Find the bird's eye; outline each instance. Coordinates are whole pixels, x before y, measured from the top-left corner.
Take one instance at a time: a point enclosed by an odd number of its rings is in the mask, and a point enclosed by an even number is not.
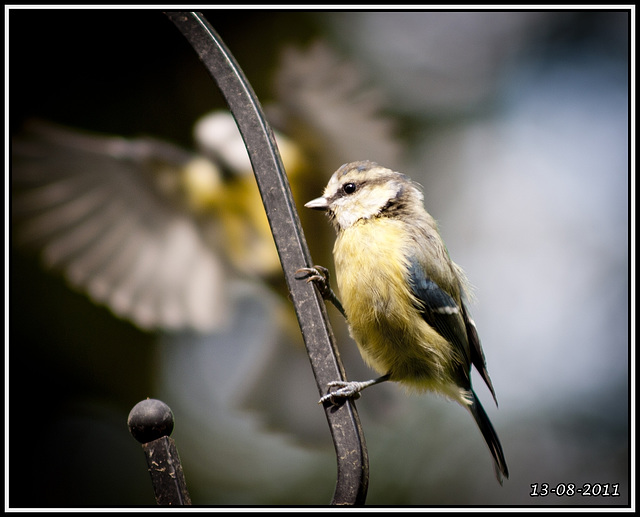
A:
[[[351,194],[355,192],[356,190],[356,184],[354,183],[346,183],[342,188],[345,194]]]

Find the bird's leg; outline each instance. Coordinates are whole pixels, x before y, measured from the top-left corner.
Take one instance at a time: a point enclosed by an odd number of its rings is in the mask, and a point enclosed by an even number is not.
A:
[[[362,390],[370,386],[386,381],[390,378],[390,373],[378,378],[367,381],[333,381],[328,383],[329,392],[319,400],[319,404],[329,401],[334,405],[339,404],[341,400],[348,398],[358,398]],[[304,279],[308,282],[313,282],[318,289],[323,299],[331,302],[347,320],[348,318],[341,303],[330,286],[328,269],[322,266],[316,265],[310,268],[301,268],[296,271],[296,279],[300,280]],[[331,391],[333,387],[338,389]]]
[[[340,399],[353,398],[358,398],[362,390],[373,385],[381,383],[389,380],[391,374],[387,374],[378,378],[367,381],[333,381],[328,384],[329,392],[319,400],[319,404],[329,401],[334,405],[339,403]],[[337,388],[337,390],[331,392],[331,388]]]
[[[297,279],[301,280],[305,278],[307,282],[312,282],[315,284],[324,300],[330,301],[340,312],[347,320],[347,316],[341,303],[331,288],[329,280],[330,275],[328,269],[322,266],[316,265],[310,268],[301,268],[296,271]]]

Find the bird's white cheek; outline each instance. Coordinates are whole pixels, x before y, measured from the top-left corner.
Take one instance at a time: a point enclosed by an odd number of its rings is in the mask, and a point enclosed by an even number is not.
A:
[[[374,210],[350,199],[348,204],[343,198],[334,205],[334,212],[336,220],[341,228],[345,229],[349,228],[360,219],[366,219],[370,217],[374,214]]]
[[[341,229],[346,229],[351,227],[360,217],[353,213],[354,212],[348,211],[339,210],[335,212],[336,217],[336,221],[337,221]]]

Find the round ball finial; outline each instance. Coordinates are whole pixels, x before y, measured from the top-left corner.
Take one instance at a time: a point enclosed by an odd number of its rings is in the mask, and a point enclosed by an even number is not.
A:
[[[133,407],[128,417],[128,426],[131,433],[136,440],[143,444],[171,434],[174,426],[174,419],[173,414],[168,405],[161,401],[156,399],[147,399],[140,402]]]

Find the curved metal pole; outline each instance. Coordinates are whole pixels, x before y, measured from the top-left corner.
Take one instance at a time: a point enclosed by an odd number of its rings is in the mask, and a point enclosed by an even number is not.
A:
[[[295,280],[296,269],[312,266],[311,259],[274,137],[253,90],[231,54],[202,14],[194,12],[166,12],[168,16],[188,40],[219,87],[235,119],[247,148],[269,221],[319,391],[323,396],[328,382],[345,378],[344,370],[338,358],[335,341],[329,325],[324,302],[312,284]],[[353,401],[337,406],[324,406],[336,451],[338,466],[338,475],[332,505],[364,504],[368,486],[368,458],[362,429]]]

